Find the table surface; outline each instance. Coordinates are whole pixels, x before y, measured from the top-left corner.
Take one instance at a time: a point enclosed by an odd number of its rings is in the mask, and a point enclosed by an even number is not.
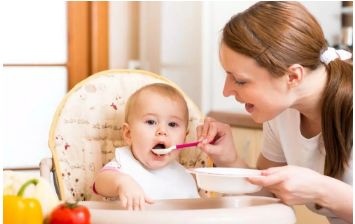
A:
[[[174,224],[178,224],[187,223],[191,224],[198,223],[222,223],[226,224],[233,223],[282,223],[287,224],[296,223],[295,215],[292,208],[284,204],[280,203],[278,199],[272,198],[253,196],[234,196],[232,197],[227,197],[200,199],[185,199],[163,200],[157,201],[151,205],[147,205],[145,211],[128,211],[123,209],[118,202],[98,202],[88,201],[80,203],[89,207],[93,224],[98,223],[119,223],[123,224],[138,223],[148,223],[161,224],[165,223]]]

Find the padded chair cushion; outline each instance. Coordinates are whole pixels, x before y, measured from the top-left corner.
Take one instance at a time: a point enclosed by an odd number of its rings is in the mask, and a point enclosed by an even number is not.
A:
[[[92,186],[95,174],[102,168],[102,166],[113,158],[115,148],[125,145],[122,138],[122,124],[124,121],[124,110],[126,101],[131,94],[141,87],[148,84],[158,82],[168,83],[182,92],[186,99],[188,106],[190,115],[189,124],[189,134],[186,141],[196,140],[196,127],[201,121],[203,117],[201,113],[194,103],[172,82],[160,76],[145,71],[135,70],[109,70],[91,76],[74,87],[64,98],[58,107],[52,123],[49,140],[49,145],[51,149],[54,161],[55,171],[58,176],[58,182],[60,195],[63,200],[100,200],[92,191]],[[182,151],[180,155],[180,163],[188,168],[209,166],[211,163],[206,155],[196,148],[190,148]]]

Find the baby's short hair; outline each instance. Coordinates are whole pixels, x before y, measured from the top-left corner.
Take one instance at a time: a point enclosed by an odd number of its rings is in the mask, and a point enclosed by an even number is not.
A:
[[[125,122],[129,123],[128,122],[131,111],[139,95],[146,90],[153,91],[160,94],[173,100],[180,100],[183,105],[185,111],[184,111],[186,115],[186,124],[188,127],[189,116],[188,107],[185,99],[181,92],[172,86],[168,84],[162,83],[153,83],[142,87],[135,92],[128,98],[125,108]]]

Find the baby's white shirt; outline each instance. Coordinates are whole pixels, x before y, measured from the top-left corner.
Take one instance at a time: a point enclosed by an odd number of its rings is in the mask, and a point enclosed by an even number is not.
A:
[[[325,155],[326,155],[323,139],[320,134],[309,139],[302,136],[300,129],[300,115],[299,111],[292,109],[288,109],[274,119],[263,124],[263,142],[261,152],[266,159],[276,162],[285,162],[289,165],[294,165],[309,168],[319,173],[324,174]],[[334,215],[327,209],[316,210],[313,203],[306,206],[313,211],[325,215],[332,224],[336,224],[345,223]],[[353,184],[353,164],[352,153],[349,162],[349,166],[346,170],[341,180],[346,183],[352,186]]]
[[[176,161],[173,162],[162,168],[154,170],[148,170],[138,161],[134,157],[129,147],[124,147],[115,149],[115,158],[105,165],[103,169],[116,169],[120,172],[127,174],[135,180],[142,188],[147,196],[155,200],[166,199],[174,199],[195,198],[199,197],[196,184],[194,179],[190,173],[188,173],[184,167]]]

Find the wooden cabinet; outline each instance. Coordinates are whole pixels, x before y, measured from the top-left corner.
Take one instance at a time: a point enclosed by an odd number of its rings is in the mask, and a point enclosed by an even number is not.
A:
[[[250,167],[255,167],[256,165],[257,159],[260,151],[262,139],[262,130],[260,129],[246,128],[234,127],[232,128],[232,132],[234,139],[234,140],[238,154]]]
[[[318,214],[313,212],[303,205],[302,205],[293,206],[297,219],[297,223],[295,224],[308,224],[312,223],[317,224],[329,224],[329,222],[325,216],[318,215]]]

